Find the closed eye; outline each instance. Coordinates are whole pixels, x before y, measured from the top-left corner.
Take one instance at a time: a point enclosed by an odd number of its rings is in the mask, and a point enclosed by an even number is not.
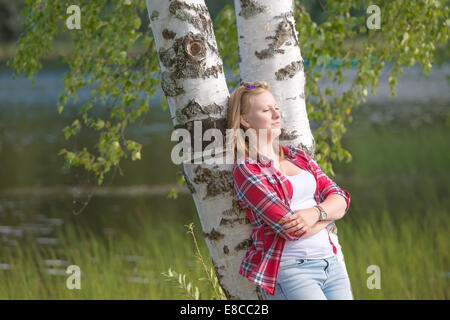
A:
[[[263,110],[263,112],[271,111],[269,110],[271,109],[267,109]],[[275,107],[276,111],[277,110],[281,109],[279,107]]]

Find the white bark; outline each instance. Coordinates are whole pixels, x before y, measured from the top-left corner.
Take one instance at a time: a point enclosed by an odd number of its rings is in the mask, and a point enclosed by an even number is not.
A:
[[[270,84],[271,90],[280,106],[283,115],[282,124],[283,131],[279,141],[283,144],[291,143],[302,148],[313,157],[314,151],[314,141],[306,111],[305,98],[305,77],[302,57],[293,15],[293,0],[235,0],[240,60],[240,74],[243,82],[260,81],[265,81]],[[329,228],[331,239],[338,249],[337,255],[339,260],[346,269],[342,250],[337,238],[337,229],[333,223]]]
[[[222,61],[219,56],[210,16],[203,0],[170,1],[146,0],[147,8],[160,60],[162,88],[167,98],[174,126],[190,129],[191,133],[196,124],[194,120],[202,120],[203,131],[206,126],[226,129],[226,105],[229,95],[222,66]],[[192,193],[208,248],[221,286],[229,299],[257,299],[256,287],[238,273],[240,265],[250,243],[251,226],[244,211],[238,205],[233,192],[232,165],[209,165],[203,164],[184,164],[185,179]],[[197,143],[202,138],[192,136]]]

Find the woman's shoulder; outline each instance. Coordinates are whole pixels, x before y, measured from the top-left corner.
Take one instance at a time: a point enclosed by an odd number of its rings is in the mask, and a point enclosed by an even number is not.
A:
[[[238,170],[242,172],[249,173],[257,173],[261,172],[261,170],[260,163],[256,160],[250,157],[247,157],[243,156],[239,158],[238,158],[234,164],[232,170],[233,174]]]

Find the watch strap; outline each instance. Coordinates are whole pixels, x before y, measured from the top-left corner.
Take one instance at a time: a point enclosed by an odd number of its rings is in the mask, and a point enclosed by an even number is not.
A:
[[[325,211],[320,205],[318,205],[314,206],[314,207],[318,208],[320,212],[319,215],[319,221],[322,221],[326,219],[322,219],[323,215],[324,212],[326,217],[326,215],[327,215]]]

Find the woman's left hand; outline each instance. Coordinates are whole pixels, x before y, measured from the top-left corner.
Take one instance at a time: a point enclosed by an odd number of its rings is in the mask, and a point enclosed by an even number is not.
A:
[[[310,228],[314,226],[319,219],[318,209],[313,208],[306,209],[294,210],[295,214],[284,217],[281,221],[282,225],[281,226],[286,232],[290,233],[295,232],[295,236],[296,235],[308,232]]]

